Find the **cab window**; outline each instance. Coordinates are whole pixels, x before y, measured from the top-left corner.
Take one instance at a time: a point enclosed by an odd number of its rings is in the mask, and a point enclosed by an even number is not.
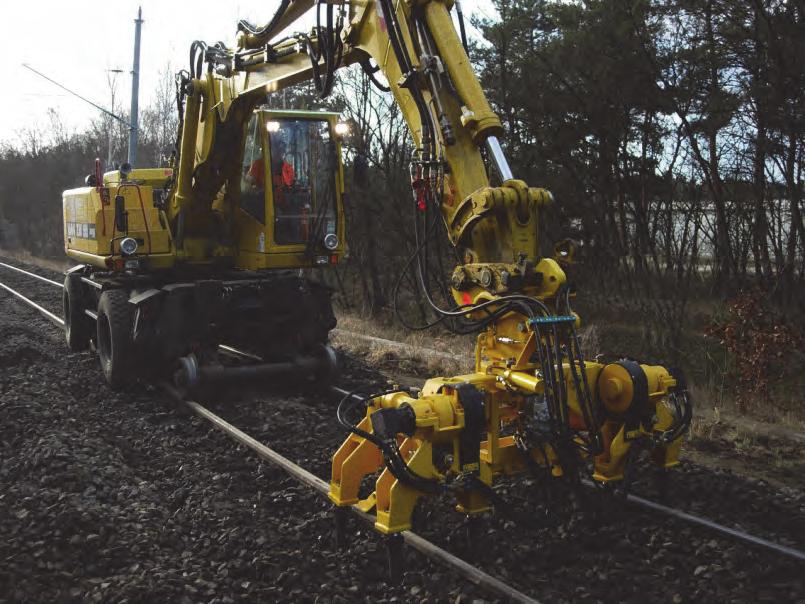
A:
[[[332,139],[328,122],[323,120],[283,118],[271,118],[266,123],[270,149],[270,175],[274,208],[274,240],[281,245],[315,243],[336,230],[335,200],[336,172],[338,165],[335,145]]]
[[[241,209],[263,224],[265,224],[265,160],[262,148],[262,138],[260,128],[260,120],[258,114],[254,114],[248,124],[245,136],[244,154],[241,172],[241,184],[240,205]]]

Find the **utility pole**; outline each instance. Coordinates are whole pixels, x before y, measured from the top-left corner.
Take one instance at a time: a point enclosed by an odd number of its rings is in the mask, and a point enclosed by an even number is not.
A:
[[[112,169],[113,149],[114,137],[113,139],[114,127],[114,121],[111,115],[108,119],[108,150],[106,166],[105,170],[108,171]],[[116,76],[124,71],[120,69],[107,69],[107,77],[111,95],[111,107],[110,111],[114,114],[115,108]]]
[[[142,10],[140,6],[138,12],[138,16],[135,22],[134,57],[133,61],[132,78],[131,105],[130,115],[131,127],[129,135],[128,158],[128,163],[134,168],[136,160],[138,137],[138,105],[139,83],[140,57],[140,50],[141,28],[143,22],[142,15]]]

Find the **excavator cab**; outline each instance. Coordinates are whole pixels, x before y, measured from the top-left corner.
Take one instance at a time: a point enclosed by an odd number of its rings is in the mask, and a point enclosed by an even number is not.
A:
[[[304,268],[338,263],[344,252],[343,171],[340,152],[345,125],[338,122],[338,113],[257,109],[246,125],[240,176],[240,200],[236,218],[238,238],[237,266],[248,269],[275,268]]]

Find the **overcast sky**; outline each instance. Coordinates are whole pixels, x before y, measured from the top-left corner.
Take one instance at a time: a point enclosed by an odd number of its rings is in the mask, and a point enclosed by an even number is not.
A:
[[[279,0],[236,0],[231,2],[216,0],[73,0],[42,0],[32,5],[19,1],[4,2],[0,22],[0,67],[5,85],[0,101],[0,141],[12,141],[21,129],[36,125],[47,127],[47,108],[56,109],[69,129],[79,129],[100,112],[20,66],[26,63],[104,107],[111,105],[106,70],[119,68],[116,105],[128,110],[130,99],[134,22],[139,5],[143,10],[140,92],[140,107],[147,105],[160,73],[170,61],[174,71],[187,66],[190,42],[197,39],[212,42],[222,40],[230,44],[234,40],[237,20],[244,17],[257,24],[264,24],[273,14]],[[462,5],[467,16],[474,10],[487,17],[495,15],[490,0],[465,0]]]

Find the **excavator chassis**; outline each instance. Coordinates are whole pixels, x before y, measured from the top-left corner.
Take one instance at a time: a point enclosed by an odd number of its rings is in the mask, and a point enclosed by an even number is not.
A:
[[[66,272],[64,295],[64,312],[68,345],[74,350],[87,349],[92,342],[97,350],[105,377],[114,389],[138,381],[171,378],[183,387],[194,388],[213,382],[266,378],[289,374],[327,379],[334,371],[334,356],[326,345],[329,332],[336,324],[331,305],[329,288],[303,276],[297,271],[281,271],[269,273],[238,271],[196,275],[192,278],[174,279],[175,275],[138,274],[100,271],[81,264]],[[219,358],[218,349],[222,343],[247,352],[266,361],[248,366],[226,367]]]

